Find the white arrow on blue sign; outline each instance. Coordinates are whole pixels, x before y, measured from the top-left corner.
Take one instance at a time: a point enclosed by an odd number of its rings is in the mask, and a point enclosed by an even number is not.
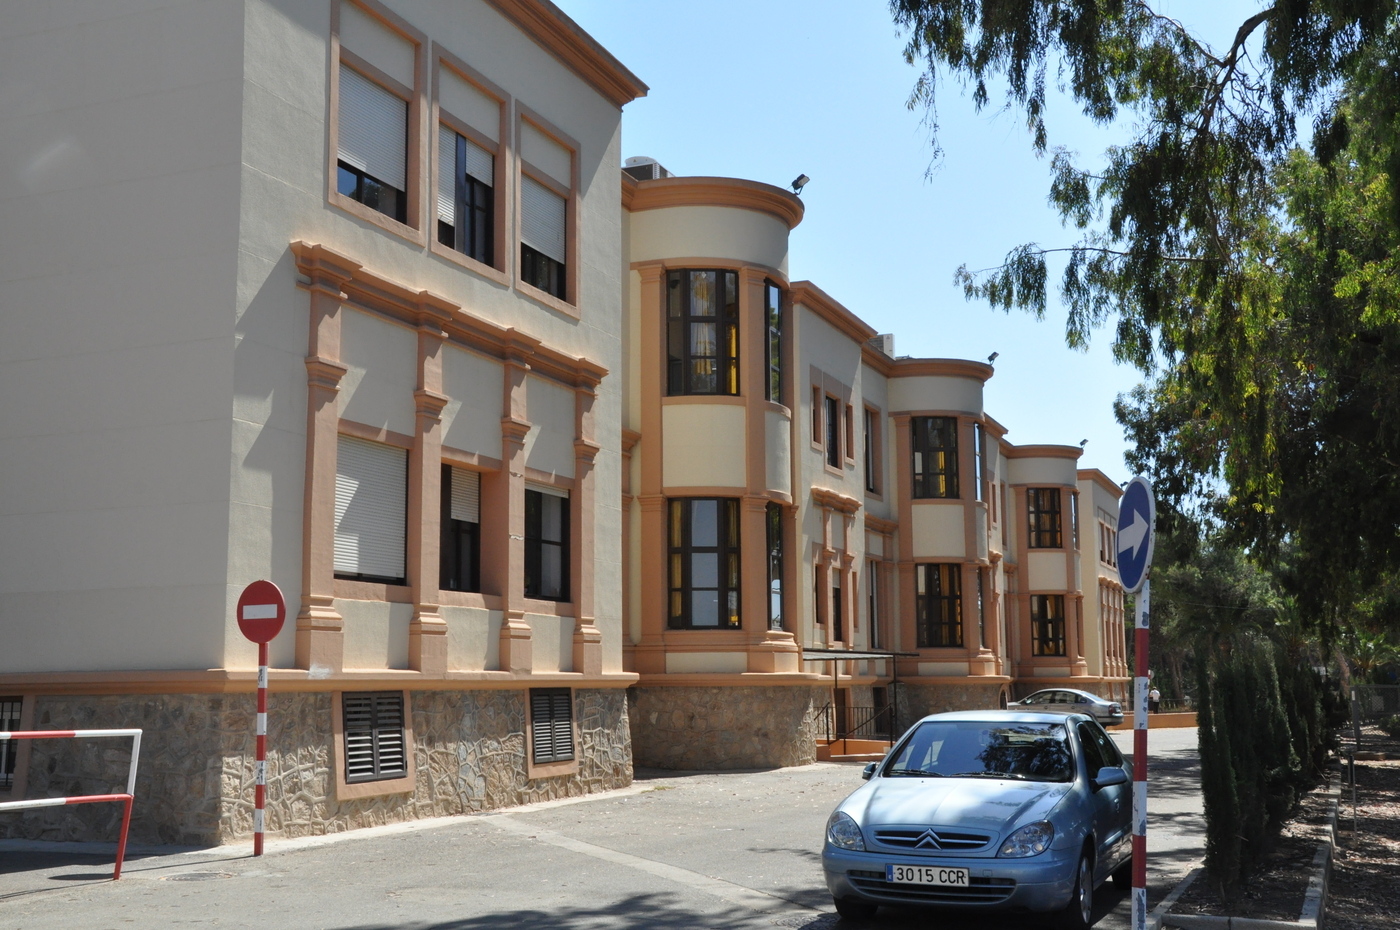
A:
[[[1118,568],[1121,582],[1126,592],[1135,593],[1140,590],[1151,562],[1154,543],[1155,501],[1150,483],[1139,475],[1128,483],[1120,500],[1117,528]]]

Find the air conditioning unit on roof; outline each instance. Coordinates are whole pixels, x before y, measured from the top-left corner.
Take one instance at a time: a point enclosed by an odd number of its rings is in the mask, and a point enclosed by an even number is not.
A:
[[[623,171],[638,180],[644,181],[670,177],[673,175],[658,163],[656,159],[646,156],[635,156],[625,159]]]

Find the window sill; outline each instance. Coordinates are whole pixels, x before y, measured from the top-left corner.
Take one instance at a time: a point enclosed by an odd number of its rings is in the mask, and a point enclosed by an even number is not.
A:
[[[567,776],[577,774],[580,768],[578,759],[576,759],[572,761],[537,764],[532,761],[527,761],[527,779],[532,780],[554,777]]]
[[[662,399],[663,406],[676,405],[708,404],[713,405],[747,406],[747,400],[741,395],[715,394],[687,394],[685,395],[665,395]]]
[[[911,497],[911,505],[961,505],[964,503],[961,498],[951,497],[929,497],[925,498]]]
[[[790,421],[792,418],[792,412],[788,407],[780,403],[769,400],[764,400],[763,403],[765,411],[776,413],[788,418]]]
[[[413,603],[413,592],[411,587],[404,585],[396,585],[339,578],[334,578],[333,596],[340,599],[405,603]]]
[[[332,189],[329,195],[328,202],[355,217],[377,226],[394,235],[420,247],[424,245],[426,240],[422,231],[392,218]]]
[[[440,589],[438,601],[441,606],[446,606],[494,610],[502,610],[501,599],[498,595],[486,594],[479,592],[466,592],[444,589]]]
[[[563,314],[575,320],[581,320],[581,312],[578,306],[556,297],[517,278],[515,285],[517,292],[547,308]]]
[[[569,600],[556,601],[533,598],[527,595],[523,600],[522,608],[523,613],[559,617],[573,617],[575,612],[573,603]]]
[[[463,253],[442,244],[435,238],[429,241],[430,252],[455,264],[466,270],[504,287],[509,287],[510,283],[509,275],[504,271],[470,257]]]

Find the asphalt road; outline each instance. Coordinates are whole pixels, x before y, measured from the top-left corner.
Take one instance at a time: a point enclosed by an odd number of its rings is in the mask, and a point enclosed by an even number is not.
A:
[[[110,853],[98,856],[33,844],[0,842],[0,928],[220,927],[453,930],[519,927],[582,930],[586,928],[838,928],[852,925],[835,916],[820,873],[821,830],[832,807],[861,781],[859,764],[822,764],[765,772],[685,775],[641,772],[632,788],[591,799],[370,830],[316,841],[268,841],[268,854],[258,861],[244,845],[175,854],[165,850],[141,850],[129,859],[121,882],[110,883]],[[1150,905],[1161,899],[1200,857],[1203,840],[1195,729],[1153,731],[1149,811]],[[1128,896],[1104,886],[1094,913],[1102,930],[1126,930],[1130,923]],[[883,909],[869,926],[908,928],[929,926],[926,913]],[[949,930],[986,926],[986,916],[938,921]],[[997,918],[997,927],[1042,926],[1037,920]],[[1131,733],[1113,734],[1123,749],[1130,749]]]

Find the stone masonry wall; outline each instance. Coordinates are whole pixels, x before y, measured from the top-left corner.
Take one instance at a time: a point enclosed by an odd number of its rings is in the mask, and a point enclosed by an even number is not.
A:
[[[895,701],[898,709],[897,727],[902,732],[923,716],[950,711],[994,709],[1000,706],[999,700],[1001,692],[1005,686],[1001,683],[973,683],[923,685],[901,682],[896,689]]]
[[[801,685],[758,687],[632,687],[628,692],[633,754],[637,765],[674,770],[724,770],[791,766],[814,763],[819,711],[830,697],[828,689]]]
[[[534,780],[526,779],[525,737],[526,691],[419,691],[410,695],[415,741],[416,784],[414,792],[339,802],[334,797],[331,700],[330,693],[274,693],[269,698],[267,829],[270,836],[292,837],[336,832],[371,825],[495,808],[627,786],[632,777],[626,696],[621,690],[575,691],[574,710],[578,726],[579,773]],[[131,831],[131,842],[206,846],[249,836],[252,831],[255,696],[245,695],[40,696],[36,701],[35,728],[47,729],[140,727],[144,729]],[[130,740],[36,740],[30,757],[27,798],[124,791]],[[0,818],[0,838],[114,842],[120,826],[120,804],[91,804],[27,811]]]

